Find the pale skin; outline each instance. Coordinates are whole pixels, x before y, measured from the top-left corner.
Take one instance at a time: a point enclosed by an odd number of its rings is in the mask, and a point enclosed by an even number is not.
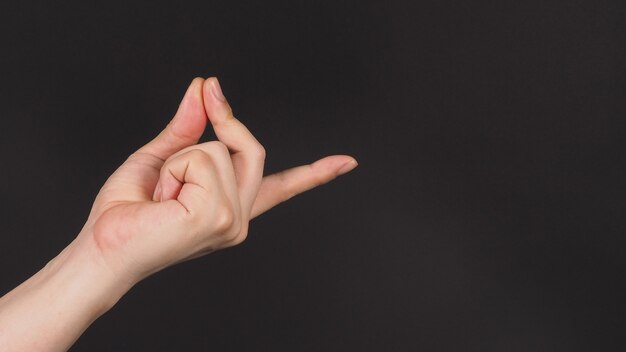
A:
[[[97,195],[86,223],[76,238],[41,270],[19,286],[0,298],[0,351],[66,351],[94,321],[114,306],[119,299],[141,280],[166,267],[241,243],[246,239],[250,220],[298,194],[328,182],[356,167],[357,163],[353,157],[345,155],[328,156],[310,164],[288,169],[279,173],[263,177],[265,150],[248,129],[235,117],[215,77],[193,79],[173,119],[158,136],[135,152],[110,176]],[[219,140],[198,144],[198,140],[209,123]]]

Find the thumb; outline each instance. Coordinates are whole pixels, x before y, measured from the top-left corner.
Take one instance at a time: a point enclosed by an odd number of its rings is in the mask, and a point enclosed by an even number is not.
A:
[[[164,160],[180,150],[197,143],[204,131],[207,124],[207,118],[203,103],[202,94],[203,78],[195,78],[191,83],[186,92],[174,117],[165,128],[158,136],[138,150],[137,152],[149,154]]]

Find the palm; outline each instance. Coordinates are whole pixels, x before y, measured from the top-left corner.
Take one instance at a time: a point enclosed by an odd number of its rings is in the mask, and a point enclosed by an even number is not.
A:
[[[159,178],[164,161],[154,156],[143,153],[135,153],[130,157],[110,176],[101,189],[94,203],[88,222],[92,227],[93,238],[101,250],[106,251],[105,255],[114,254],[122,250],[136,255],[126,255],[137,260],[139,252],[144,252],[142,257],[145,262],[156,262],[171,257],[170,262],[174,263],[187,258],[180,255],[180,249],[172,245],[158,245],[159,239],[166,238],[157,234],[175,234],[184,221],[185,210],[176,202],[155,202],[152,198],[155,186]],[[139,243],[155,248],[159,247],[165,250],[153,252],[153,256],[149,256],[141,248],[131,244],[133,238],[139,239]],[[134,274],[141,276],[146,276],[152,271]],[[198,253],[192,252],[187,255],[193,255]]]
[[[152,195],[159,176],[160,169],[163,165],[163,160],[149,154],[135,153],[118,168],[104,184],[95,200],[90,218],[90,223],[100,228],[107,228],[106,234],[102,233],[101,235],[116,237],[121,236],[126,237],[124,233],[132,233],[143,224],[155,224],[159,218],[163,218],[162,212],[168,210],[161,207],[154,207],[158,204],[152,201]],[[128,213],[133,213],[141,216],[127,217],[122,216]],[[103,216],[106,212],[107,216]]]

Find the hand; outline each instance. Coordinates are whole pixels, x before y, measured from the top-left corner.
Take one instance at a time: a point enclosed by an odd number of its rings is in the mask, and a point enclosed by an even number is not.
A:
[[[15,289],[0,298],[0,351],[66,351],[92,322],[107,311],[136,283],[147,276],[170,265],[239,243],[247,237],[249,220],[297,194],[327,182],[355,167],[357,162],[349,156],[336,155],[323,158],[310,165],[300,166],[263,178],[264,148],[232,114],[215,78],[204,79],[196,78],[189,87],[174,118],[156,138],[131,155],[109,178],[97,196],[85,225],[76,239],[42,269]],[[201,144],[197,143],[207,124],[211,123],[219,140]]]
[[[240,243],[247,237],[249,220],[295,195],[332,180],[337,176],[353,169],[358,164],[352,157],[341,155],[329,156],[309,165],[297,167],[263,178],[265,150],[245,126],[233,116],[231,108],[222,93],[217,78],[195,78],[189,87],[174,118],[156,138],[131,155],[110,177],[99,192],[84,228],[77,240],[94,245],[106,266],[118,277],[127,281],[130,285],[165,267]],[[197,144],[206,126],[209,120],[219,140]]]

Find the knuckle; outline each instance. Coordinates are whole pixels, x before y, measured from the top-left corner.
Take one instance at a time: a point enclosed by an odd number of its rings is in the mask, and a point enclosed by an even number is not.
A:
[[[232,226],[231,230],[234,236],[232,237],[236,238],[241,235],[242,229],[242,222],[238,219],[237,219]]]
[[[235,245],[241,244],[243,242],[247,239],[247,235],[248,233],[247,228],[245,229],[240,229],[237,233],[237,234],[232,241],[232,244]]]
[[[190,162],[199,164],[203,165],[210,164],[212,161],[209,155],[207,154],[201,150],[197,149],[192,149],[194,150],[190,150],[187,154],[188,159]]]
[[[257,143],[257,145],[254,151],[257,158],[261,160],[265,160],[266,156],[266,151],[264,147],[259,143]]]
[[[213,225],[218,234],[225,235],[232,234],[232,230],[233,226],[236,222],[236,218],[233,209],[224,201],[216,210],[214,216],[214,223]]]
[[[229,154],[229,152],[228,148],[223,142],[219,141],[212,141],[208,144],[213,148],[214,148],[219,152],[223,154],[225,153]]]

